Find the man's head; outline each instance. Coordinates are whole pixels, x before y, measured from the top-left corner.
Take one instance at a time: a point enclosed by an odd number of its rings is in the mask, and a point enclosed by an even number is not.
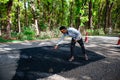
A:
[[[63,34],[67,33],[67,28],[65,26],[61,26],[59,29]]]

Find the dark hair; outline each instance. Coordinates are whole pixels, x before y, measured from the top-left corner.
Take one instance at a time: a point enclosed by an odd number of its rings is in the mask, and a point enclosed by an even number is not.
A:
[[[59,30],[66,29],[68,29],[64,26],[61,26],[59,29]]]

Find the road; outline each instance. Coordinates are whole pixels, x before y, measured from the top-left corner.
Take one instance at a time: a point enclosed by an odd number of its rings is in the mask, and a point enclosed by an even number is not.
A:
[[[78,44],[76,44],[75,56],[75,60],[73,62],[69,62],[68,60],[70,53],[70,48],[69,50],[70,43],[70,39],[67,39],[59,46],[58,50],[54,50],[53,47],[57,40],[53,39],[52,40],[40,41],[30,41],[32,42],[27,41],[18,43],[1,43],[0,46],[0,80],[120,80],[120,76],[119,78],[120,72],[120,46],[115,44],[117,44],[118,37],[110,37],[96,36],[92,36],[90,37],[89,38],[89,42],[87,43],[85,43],[86,51],[89,57],[89,60],[87,61],[84,60],[81,50]]]

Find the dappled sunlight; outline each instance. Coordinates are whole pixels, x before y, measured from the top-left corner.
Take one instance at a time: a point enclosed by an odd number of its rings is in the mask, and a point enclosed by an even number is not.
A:
[[[4,44],[0,44],[0,48],[5,47],[10,45]]]
[[[42,43],[37,44],[40,46],[46,45],[45,44],[47,43],[42,42]]]
[[[14,48],[0,48],[0,51],[6,51],[16,49]]]
[[[88,47],[97,47],[98,45],[93,44],[89,45],[86,44],[85,46]]]
[[[43,79],[36,79],[39,80],[77,80],[74,78],[66,78],[57,74],[55,74],[53,75]]]
[[[91,80],[93,79],[89,76],[85,76],[87,75],[81,77],[84,79],[87,80]]]
[[[92,38],[88,41],[90,42],[85,44],[85,45],[88,50],[91,50],[97,53],[98,54],[102,55],[106,57],[114,58],[115,57],[119,58],[120,54],[118,53],[120,53],[120,49],[119,48],[118,49],[119,45],[114,45],[117,43],[117,39],[119,38],[115,37],[100,37],[98,38]]]
[[[23,43],[20,44],[24,45],[28,46],[26,45],[33,45],[29,42],[25,43],[27,42]]]
[[[20,55],[18,54],[14,55],[8,55],[8,58],[13,58],[11,59],[16,58],[20,58]]]
[[[103,43],[103,45],[108,44],[112,44],[113,45],[117,44],[118,37],[112,37],[100,36],[91,36],[91,38],[89,38],[89,42],[90,44],[94,43],[102,45]]]
[[[48,41],[50,42],[42,42],[37,44],[40,46],[46,46],[47,45],[48,46],[56,44],[53,42]]]
[[[104,62],[102,63],[110,64],[111,62],[106,60],[101,62]]]
[[[120,53],[112,51],[113,52],[110,51],[109,53],[109,50],[107,55],[112,57],[116,56],[120,57]]]

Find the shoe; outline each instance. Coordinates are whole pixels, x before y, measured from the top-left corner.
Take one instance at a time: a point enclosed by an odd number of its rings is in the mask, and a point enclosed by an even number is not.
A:
[[[85,60],[88,60],[88,57],[86,53],[85,56]]]
[[[74,59],[73,55],[69,60],[70,62],[74,60]]]

